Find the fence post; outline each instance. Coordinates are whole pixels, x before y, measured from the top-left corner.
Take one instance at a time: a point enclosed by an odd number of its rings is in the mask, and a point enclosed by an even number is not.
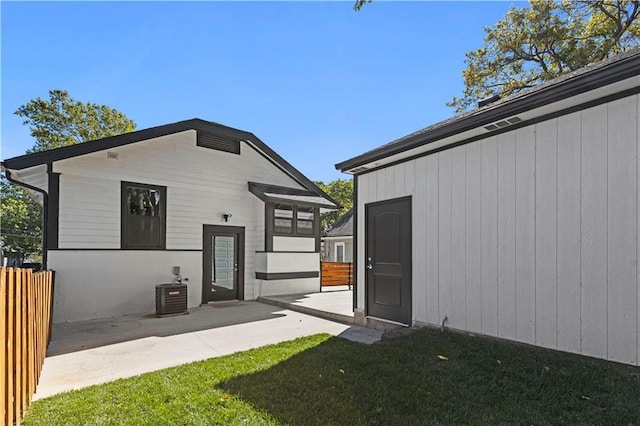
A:
[[[7,336],[8,315],[7,310],[8,299],[7,294],[7,277],[6,270],[3,266],[0,270],[0,342],[2,342],[2,346],[0,349],[0,424],[4,425],[9,424],[7,416],[8,416],[8,398],[7,389],[8,373],[7,350],[8,341]]]

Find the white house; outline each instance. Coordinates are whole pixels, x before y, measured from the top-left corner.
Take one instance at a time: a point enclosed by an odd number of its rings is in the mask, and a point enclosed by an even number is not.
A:
[[[319,291],[320,235],[319,212],[336,208],[337,203],[253,134],[199,119],[193,119],[72,146],[7,159],[2,164],[8,178],[30,190],[44,204],[45,222],[44,263],[56,272],[54,303],[54,322],[73,321],[154,311],[154,285],[173,282],[177,271],[188,285],[188,306],[193,307],[216,300],[255,299],[262,295]]]
[[[336,262],[352,262],[353,258],[353,209],[351,209],[338,219],[329,231],[323,232],[322,239],[324,246],[324,257],[323,261]]]
[[[426,128],[336,165],[338,169],[355,176],[355,256],[357,276],[356,311],[360,317],[411,325],[441,326],[630,364],[640,366],[640,293],[639,289],[640,195],[640,136],[640,49],[635,49]]]

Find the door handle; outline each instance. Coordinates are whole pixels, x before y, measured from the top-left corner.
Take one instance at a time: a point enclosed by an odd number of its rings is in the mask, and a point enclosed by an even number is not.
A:
[[[373,266],[369,263],[368,265],[367,263],[367,269],[371,270],[372,268],[373,270]]]

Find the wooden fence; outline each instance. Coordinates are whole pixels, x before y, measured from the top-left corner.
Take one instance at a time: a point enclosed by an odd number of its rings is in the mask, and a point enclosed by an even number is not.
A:
[[[2,267],[0,271],[0,342],[4,342],[0,350],[0,425],[19,425],[38,383],[50,337],[50,331],[53,285],[53,271],[33,272],[29,269],[6,268]]]
[[[321,262],[321,286],[329,286],[348,285],[350,289],[353,282],[353,264],[350,262]]]

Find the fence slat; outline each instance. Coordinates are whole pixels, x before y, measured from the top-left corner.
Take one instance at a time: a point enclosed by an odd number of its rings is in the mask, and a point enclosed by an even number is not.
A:
[[[351,286],[353,283],[353,276],[352,263],[348,262],[321,262],[321,286],[328,286],[347,285]]]
[[[7,306],[8,302],[7,287],[7,275],[6,270],[3,266],[0,270],[0,342],[2,342],[2,346],[0,349],[0,425],[8,424],[7,414],[7,386],[8,374],[7,351],[7,327],[8,321]]]
[[[15,285],[13,268],[9,268],[7,271],[8,281],[7,279],[8,288],[7,329],[7,342],[6,346],[7,350],[7,357],[8,361],[7,366],[7,398],[6,402],[7,410],[7,424],[12,425],[14,421],[14,415],[15,411],[14,400],[15,391],[14,384],[14,347],[15,343],[14,334],[15,328],[14,330],[15,311],[14,306],[15,300]]]

